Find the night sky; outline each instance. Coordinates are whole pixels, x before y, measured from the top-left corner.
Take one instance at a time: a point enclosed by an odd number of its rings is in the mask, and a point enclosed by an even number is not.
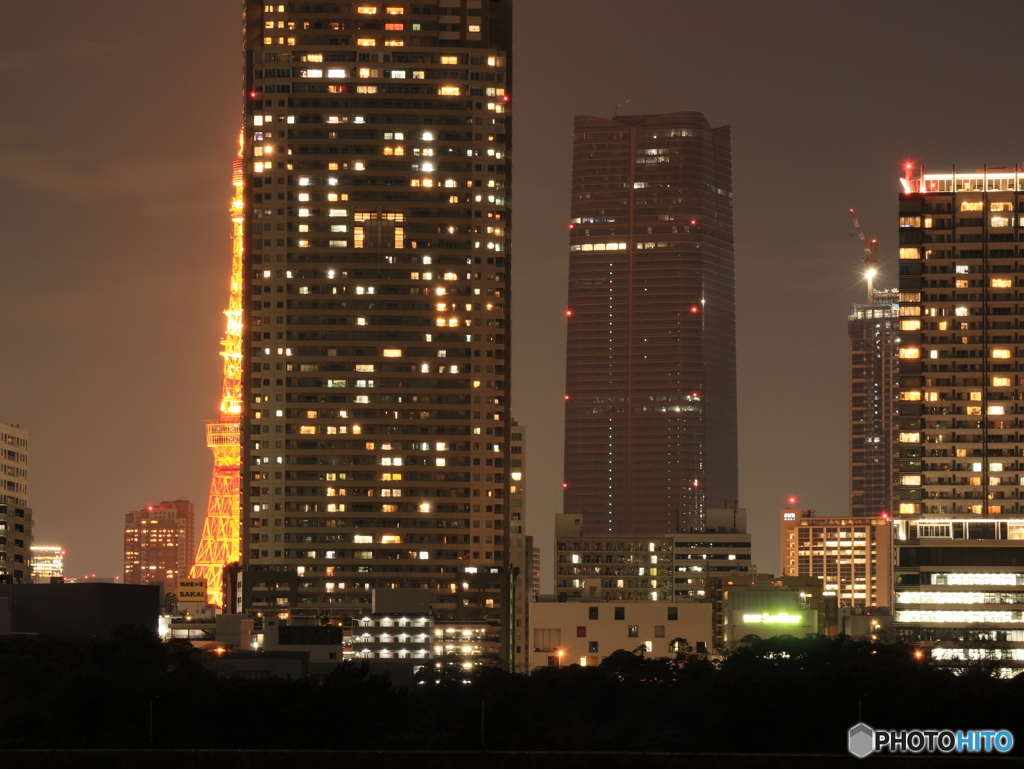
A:
[[[867,233],[881,241],[881,287],[893,286],[899,164],[915,160],[934,172],[1022,163],[1019,59],[1024,3],[1006,2],[683,2],[679,0],[516,0],[514,116],[513,414],[528,430],[528,527],[544,547],[551,543],[551,515],[560,509],[568,209],[572,116],[579,114],[610,116],[613,105],[635,96],[623,115],[700,110],[713,126],[732,125],[737,277],[741,504],[750,510],[756,565],[763,571],[778,570],[776,513],[790,493],[823,515],[848,512],[848,400],[846,314],[864,296],[859,249],[847,211],[856,207]],[[220,348],[230,255],[228,206],[241,103],[241,3],[234,0],[92,0],[7,3],[0,47],[0,234],[0,420],[30,431],[30,500],[36,516],[36,544],[61,544],[69,551],[67,575],[121,575],[123,514],[139,506],[184,496],[204,509],[213,460],[203,432],[204,419],[216,417],[220,383]]]

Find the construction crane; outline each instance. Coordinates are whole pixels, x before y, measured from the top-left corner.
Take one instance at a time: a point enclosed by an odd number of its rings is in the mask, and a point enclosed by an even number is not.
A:
[[[864,253],[863,260],[865,268],[865,277],[867,285],[868,303],[873,303],[873,280],[877,273],[878,257],[877,258],[878,244],[878,240],[873,238],[869,240],[866,236],[858,220],[855,210],[852,207],[849,212],[853,220],[854,226],[862,245]]]

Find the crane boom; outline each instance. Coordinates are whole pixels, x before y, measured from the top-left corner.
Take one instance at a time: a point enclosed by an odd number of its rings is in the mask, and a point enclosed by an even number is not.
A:
[[[854,209],[852,207],[849,212],[853,220],[854,226],[862,245],[864,253],[862,259],[865,269],[865,276],[867,284],[868,298],[870,304],[873,300],[873,279],[877,272],[878,259],[877,255],[878,247],[878,240],[873,238],[869,240],[865,234],[860,224]]]

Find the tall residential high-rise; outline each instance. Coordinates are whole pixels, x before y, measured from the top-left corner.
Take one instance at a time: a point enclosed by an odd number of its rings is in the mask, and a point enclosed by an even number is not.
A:
[[[1024,596],[1014,587],[1024,584],[1024,511],[1022,493],[1024,438],[1019,414],[1024,393],[1020,337],[1021,289],[1018,278],[1024,204],[1024,179],[1017,167],[933,174],[908,167],[899,201],[900,249],[900,520],[897,538],[895,629],[909,640],[936,642],[935,657],[951,662],[1024,660],[1024,640],[1019,629]]]
[[[0,423],[0,576],[6,575],[16,583],[29,582],[31,577],[30,568],[31,553],[30,549],[33,538],[33,512],[28,506],[28,432],[16,426]]]
[[[659,115],[576,118],[574,127],[566,378],[564,512],[585,515],[588,535],[654,536],[703,526],[705,508],[733,506],[737,495],[735,315],[730,127],[711,128],[704,116],[693,111]]]
[[[28,432],[15,426],[0,423],[0,503],[24,507],[28,505]]]
[[[242,565],[234,605],[237,610],[288,612],[292,618],[349,615],[369,609],[373,589],[429,588],[435,618],[501,621],[507,616],[508,431],[511,120],[508,112],[512,8],[510,0],[435,0],[426,2],[269,4],[247,0],[245,25],[244,186],[246,227],[242,530]]]
[[[124,584],[151,584],[161,582],[167,583],[166,590],[173,591],[179,578],[187,577],[195,554],[194,504],[187,500],[178,499],[144,507],[137,511],[131,511],[125,515],[124,541]]]
[[[900,514],[989,515],[1023,513],[1020,458],[1024,445],[1016,404],[1024,397],[1017,316],[1021,293],[1017,283],[1018,238],[1024,195],[1018,170],[988,169],[972,173],[918,174],[903,180],[905,191],[900,197],[900,435]]]
[[[871,304],[856,304],[847,321],[850,341],[850,470],[851,516],[877,516],[883,513],[893,513],[897,506],[899,460],[898,451],[898,358],[897,351],[899,340],[898,289],[873,290]]]

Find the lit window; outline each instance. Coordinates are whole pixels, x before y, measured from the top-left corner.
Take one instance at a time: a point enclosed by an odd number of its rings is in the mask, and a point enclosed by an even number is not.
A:
[[[369,47],[376,46],[377,42],[376,39],[370,38],[360,38],[356,40],[358,46]]]
[[[440,86],[438,90],[439,95],[454,96],[460,95],[460,88],[457,86]]]
[[[388,15],[401,15],[405,13],[405,8],[398,6],[390,6],[385,8],[385,13]]]
[[[1005,407],[1001,405],[991,405],[993,406],[988,406],[987,411],[989,415],[1005,415]]]
[[[480,25],[472,25],[472,24],[467,27],[468,32],[473,33],[480,33],[481,29]]]
[[[1012,382],[1011,378],[1007,377],[992,377],[992,386],[1002,387],[1006,387],[1011,386]]]
[[[899,357],[902,359],[915,359],[920,358],[920,349],[915,347],[899,348]]]
[[[357,13],[370,15],[378,13],[378,8],[375,6],[363,5],[357,7]]]
[[[383,357],[401,357],[402,353],[401,349],[383,349]]]
[[[900,323],[900,329],[904,331],[917,331],[921,330],[921,320],[901,320]]]
[[[991,287],[996,288],[1010,288],[1014,285],[1012,279],[1006,278],[991,278]]]
[[[440,56],[440,63],[450,65],[458,64],[458,56]]]
[[[992,352],[992,358],[998,358],[1007,359],[1011,357],[1011,351],[1007,349],[993,349]]]
[[[899,432],[899,443],[920,443],[920,432]]]
[[[901,399],[908,401],[917,401],[921,400],[922,395],[920,391],[905,391],[901,393]]]

